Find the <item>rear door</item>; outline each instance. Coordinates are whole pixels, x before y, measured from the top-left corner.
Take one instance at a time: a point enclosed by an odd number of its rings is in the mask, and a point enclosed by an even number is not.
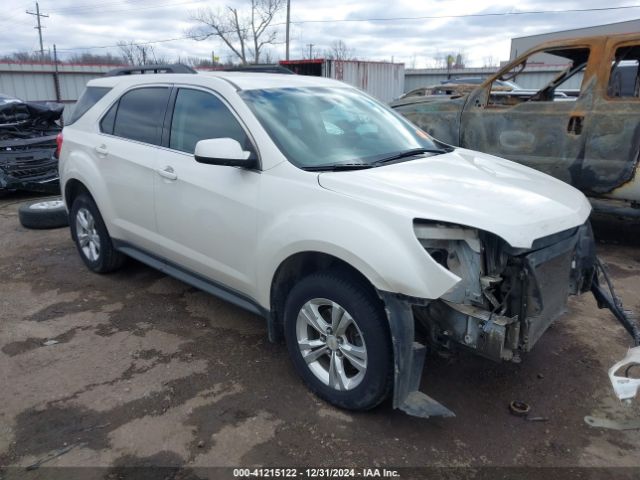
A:
[[[192,272],[200,274],[240,293],[252,294],[255,264],[252,255],[256,248],[257,204],[261,175],[259,171],[236,167],[212,165],[196,162],[194,155],[195,144],[200,140],[215,138],[231,138],[238,141],[246,150],[256,151],[246,130],[236,115],[222,97],[211,91],[192,87],[178,87],[172,97],[162,154],[158,157],[155,200],[158,231],[161,236],[163,256]]]
[[[640,202],[640,180],[637,174],[640,145],[640,82],[639,78],[640,48],[640,36],[633,41],[610,39],[607,44],[606,55],[600,65],[600,77],[604,79],[603,87],[595,100],[592,115],[593,120],[589,126],[588,137],[582,169],[582,188],[593,194],[606,194],[611,197]]]
[[[145,86],[126,91],[101,119],[99,140],[94,149],[94,154],[100,167],[101,175],[105,181],[113,211],[111,221],[118,229],[122,240],[127,240],[143,248],[153,248],[157,234],[154,205],[154,187],[156,163],[160,148],[163,121],[170,95],[170,86]]]

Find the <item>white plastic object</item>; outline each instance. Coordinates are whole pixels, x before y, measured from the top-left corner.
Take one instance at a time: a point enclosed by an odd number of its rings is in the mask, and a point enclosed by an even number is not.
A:
[[[622,400],[632,399],[636,396],[640,387],[640,379],[628,378],[615,375],[615,373],[623,367],[634,364],[640,365],[640,346],[629,349],[625,358],[613,365],[608,372],[614,391],[617,397]]]

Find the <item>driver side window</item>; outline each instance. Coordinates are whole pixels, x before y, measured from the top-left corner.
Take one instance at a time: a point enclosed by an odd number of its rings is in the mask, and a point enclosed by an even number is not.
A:
[[[575,101],[581,93],[583,75],[587,65],[590,52],[589,48],[579,47],[577,48],[556,48],[532,54],[510,70],[494,80],[491,86],[488,96],[487,107],[500,108],[506,108],[515,106],[525,102],[558,102]],[[548,70],[558,67],[562,67],[560,71]],[[546,83],[541,83],[546,75]],[[533,83],[532,88],[527,84]],[[524,86],[518,85],[520,81]]]
[[[199,90],[180,88],[177,93],[171,125],[169,148],[189,153],[194,153],[196,143],[201,140],[216,138],[231,138],[239,142],[245,149],[249,149],[251,144],[247,135],[242,127],[224,103],[216,95]]]

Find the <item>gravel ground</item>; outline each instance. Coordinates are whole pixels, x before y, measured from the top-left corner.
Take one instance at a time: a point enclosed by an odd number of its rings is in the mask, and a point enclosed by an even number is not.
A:
[[[570,300],[570,312],[549,330],[521,364],[497,364],[474,356],[428,357],[421,388],[458,414],[456,418],[423,420],[409,417],[385,404],[371,412],[354,414],[334,408],[311,395],[295,375],[283,346],[268,343],[265,321],[131,260],[119,273],[99,276],[84,268],[66,229],[44,231],[26,230],[18,224],[17,207],[28,197],[12,195],[0,200],[0,465],[9,479],[43,458],[59,454],[44,465],[107,467],[94,472],[98,479],[126,466],[303,466],[484,467],[489,466],[640,467],[640,430],[618,431],[590,428],[583,420],[585,414],[621,420],[640,417],[638,405],[624,406],[614,397],[605,371],[625,353],[630,339],[607,311],[599,310],[590,296]],[[599,250],[627,307],[640,312],[640,226],[619,221],[596,222]],[[516,398],[530,403],[533,416],[547,417],[547,422],[533,422],[510,415],[507,405]],[[43,346],[46,340],[57,340],[55,345]]]

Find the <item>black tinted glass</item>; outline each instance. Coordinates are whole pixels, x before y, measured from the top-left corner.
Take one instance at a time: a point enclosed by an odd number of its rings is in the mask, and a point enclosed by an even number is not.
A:
[[[112,89],[108,87],[87,87],[81,95],[76,104],[66,124],[69,125],[75,122],[109,92]]]
[[[137,89],[129,92],[121,97],[115,120],[113,135],[152,144],[160,144],[162,123],[170,89],[162,87],[150,87]]]
[[[102,119],[100,123],[100,130],[104,133],[113,134],[116,112],[118,105],[117,103],[111,107],[107,113]]]
[[[244,149],[249,150],[251,146],[247,136],[243,129],[231,112],[216,96],[202,91],[186,89],[180,89],[177,96],[172,120],[170,142],[170,148],[190,153],[194,152],[196,143],[202,139],[223,138],[231,138],[239,142]]]

